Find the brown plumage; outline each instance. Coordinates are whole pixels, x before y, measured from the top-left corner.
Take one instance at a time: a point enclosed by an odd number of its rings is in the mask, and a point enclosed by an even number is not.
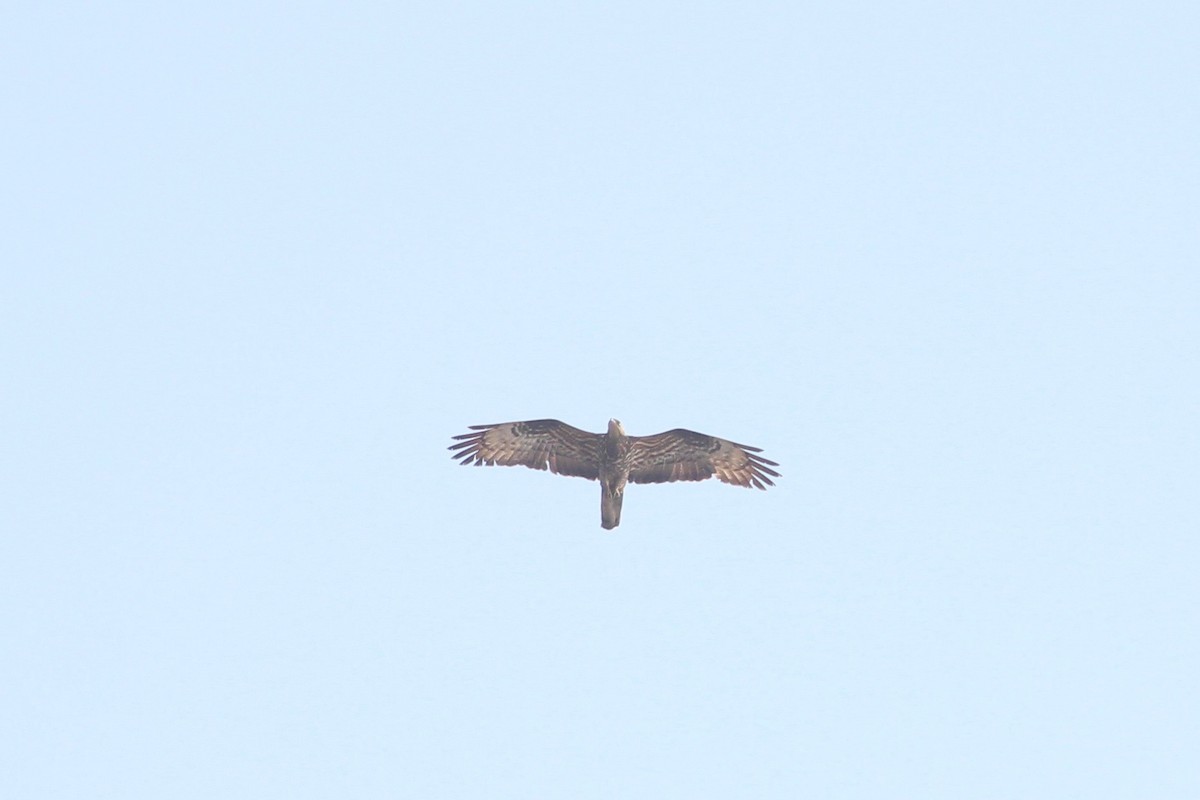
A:
[[[778,464],[759,455],[760,449],[684,429],[676,429],[645,437],[628,437],[618,420],[610,420],[606,434],[593,434],[553,419],[471,426],[472,432],[453,437],[458,442],[449,447],[460,464],[520,466],[601,481],[602,528],[613,529],[619,524],[625,483],[658,483],[676,481],[700,481],[714,476],[731,485],[764,489],[780,474],[771,468]]]

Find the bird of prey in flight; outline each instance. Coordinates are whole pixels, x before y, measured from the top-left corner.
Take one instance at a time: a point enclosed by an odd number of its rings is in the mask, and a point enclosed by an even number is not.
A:
[[[583,477],[601,483],[601,526],[611,530],[619,525],[624,490],[627,483],[654,483],[704,480],[714,476],[726,483],[765,490],[780,474],[771,468],[779,465],[757,454],[761,449],[680,428],[649,436],[628,436],[618,420],[610,419],[606,434],[591,433],[552,419],[469,426],[472,432],[456,436],[452,457],[464,465],[519,465],[563,475]]]

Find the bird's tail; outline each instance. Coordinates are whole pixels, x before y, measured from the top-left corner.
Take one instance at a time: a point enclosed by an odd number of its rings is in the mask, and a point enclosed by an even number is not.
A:
[[[602,488],[601,497],[601,506],[602,528],[611,530],[619,525],[623,498],[623,492],[610,493]]]

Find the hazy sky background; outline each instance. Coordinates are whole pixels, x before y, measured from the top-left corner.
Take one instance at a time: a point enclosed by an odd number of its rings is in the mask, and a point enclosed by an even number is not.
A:
[[[1200,795],[1200,511],[1200,19],[1193,3],[832,3],[22,4],[4,13],[0,349],[0,703],[0,795],[15,798],[588,798],[643,797],[1195,798]],[[630,487],[618,530],[600,530],[597,484],[520,469],[461,469],[445,448],[469,424],[552,416],[597,432],[614,416],[634,435],[682,426],[763,447],[784,475],[768,493],[709,483]]]

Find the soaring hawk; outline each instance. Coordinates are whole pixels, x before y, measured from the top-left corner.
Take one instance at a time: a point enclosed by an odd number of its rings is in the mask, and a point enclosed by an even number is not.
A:
[[[700,481],[715,476],[727,484],[764,489],[780,474],[771,468],[779,465],[756,454],[762,450],[681,428],[645,437],[627,436],[619,420],[610,419],[606,434],[590,433],[557,420],[547,419],[470,426],[472,432],[453,437],[457,443],[450,446],[452,457],[464,465],[518,465],[601,482],[601,526],[607,530],[619,526],[625,483],[658,483],[676,481]]]

